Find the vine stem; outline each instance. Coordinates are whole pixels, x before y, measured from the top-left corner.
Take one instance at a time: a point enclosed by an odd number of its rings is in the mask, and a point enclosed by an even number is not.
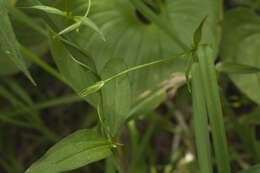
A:
[[[152,65],[158,64],[168,61],[178,58],[183,57],[190,55],[193,51],[194,50],[189,50],[182,53],[178,54],[177,55],[165,58],[155,61],[140,65],[130,68],[115,75],[105,80],[104,83],[110,82],[110,81],[115,79],[121,76],[130,72],[135,71],[139,69],[140,69],[151,66]]]

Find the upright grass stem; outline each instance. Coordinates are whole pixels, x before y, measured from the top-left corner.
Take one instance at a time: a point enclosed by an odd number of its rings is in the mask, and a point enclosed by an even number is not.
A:
[[[231,172],[230,168],[230,164],[226,137],[222,110],[217,80],[215,67],[214,62],[214,54],[212,48],[208,45],[199,46],[196,52],[196,56],[198,57],[200,72],[201,77],[202,81],[202,85],[206,102],[209,119],[212,130],[212,134],[215,154],[216,156],[217,167],[219,173],[229,173]]]
[[[209,137],[208,124],[208,120],[206,106],[201,79],[198,62],[192,65],[191,73],[192,75],[192,101],[193,115],[195,131],[196,144],[198,155],[199,164],[201,172],[202,173],[213,173],[212,164],[211,150]]]

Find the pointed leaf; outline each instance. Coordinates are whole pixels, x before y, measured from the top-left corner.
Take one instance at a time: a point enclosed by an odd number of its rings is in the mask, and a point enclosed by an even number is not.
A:
[[[131,105],[131,90],[128,75],[124,75],[120,77],[111,81],[105,85],[102,89],[103,104],[104,120],[105,125],[107,126],[110,131],[112,135],[115,135],[117,131],[122,125],[128,117],[128,113],[130,109]],[[111,59],[105,66],[101,74],[102,79],[104,80],[122,71],[127,69],[127,67],[122,60],[118,59]]]
[[[194,48],[198,47],[199,44],[202,38],[202,30],[205,22],[207,18],[207,16],[205,17],[204,18],[201,22],[199,26],[194,33],[193,40],[194,44],[193,42],[194,45],[193,46]]]
[[[9,18],[6,7],[7,3],[6,0],[0,0],[0,46],[0,50],[4,51],[3,52],[3,54],[0,58],[10,59],[17,67],[19,69],[24,73],[33,84],[35,84],[35,83],[29,72],[30,71],[28,71],[21,53],[19,47],[19,45],[17,41],[10,21]]]
[[[111,145],[105,138],[100,136],[96,131],[84,129],[85,130],[80,130],[66,137],[49,149],[42,158],[35,162],[25,173],[58,173],[75,169],[105,158],[112,154],[111,150]]]

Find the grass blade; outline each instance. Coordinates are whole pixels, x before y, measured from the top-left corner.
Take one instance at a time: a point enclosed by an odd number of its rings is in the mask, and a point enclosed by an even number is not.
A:
[[[198,63],[196,63],[192,65],[192,72],[191,70],[192,78],[192,99],[193,115],[195,130],[196,144],[198,155],[199,162],[201,173],[213,173],[212,164],[211,151],[208,128],[208,122],[206,106],[201,80],[200,75],[199,67]]]
[[[219,92],[216,73],[214,62],[214,56],[213,49],[208,45],[204,45],[198,47],[196,54],[199,60],[199,64],[202,81],[208,113],[210,124],[212,129],[212,133],[214,148],[218,170],[219,173],[230,173],[230,166],[229,157],[225,132],[222,109],[221,105]]]

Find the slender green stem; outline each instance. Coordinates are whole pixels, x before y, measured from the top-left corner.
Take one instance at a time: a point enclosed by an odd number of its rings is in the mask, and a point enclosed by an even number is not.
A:
[[[91,0],[88,0],[88,7],[86,12],[84,16],[85,17],[87,17],[90,11],[91,5]]]
[[[195,130],[196,144],[198,155],[198,157],[201,173],[213,173],[212,162],[211,151],[209,134],[208,127],[208,120],[206,106],[202,85],[198,63],[196,63],[192,65],[192,100],[193,114],[194,124]]]
[[[130,72],[134,71],[147,67],[157,64],[158,64],[172,60],[178,58],[182,57],[186,57],[187,56],[193,52],[193,50],[188,50],[188,51],[178,54],[177,55],[165,58],[159,60],[144,64],[133,67],[119,73],[109,78],[104,81],[106,83],[119,77]]]
[[[67,84],[67,83],[63,76],[54,69],[31,52],[21,45],[20,44],[20,48],[22,52],[23,53],[35,63],[38,65],[47,72],[53,76],[60,80],[66,84]]]

